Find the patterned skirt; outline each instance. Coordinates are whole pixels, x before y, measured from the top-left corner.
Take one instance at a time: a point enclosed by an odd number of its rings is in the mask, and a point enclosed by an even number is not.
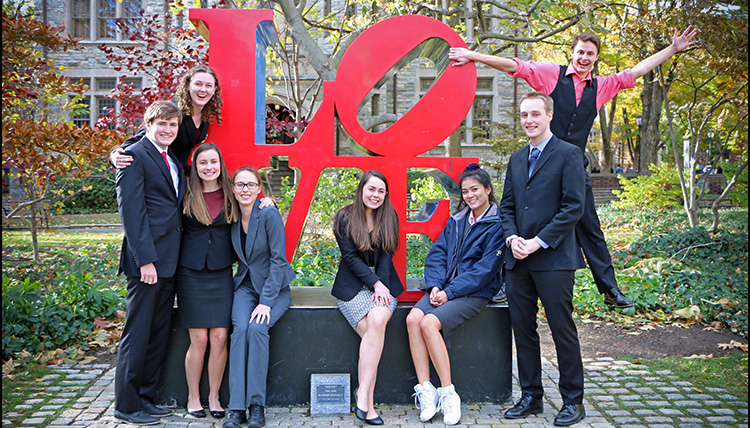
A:
[[[340,310],[343,315],[352,328],[356,330],[357,323],[368,314],[370,310],[381,305],[372,300],[374,292],[364,285],[355,297],[348,301],[337,299],[337,303]],[[388,309],[393,313],[398,303],[396,297],[391,296],[391,302]]]

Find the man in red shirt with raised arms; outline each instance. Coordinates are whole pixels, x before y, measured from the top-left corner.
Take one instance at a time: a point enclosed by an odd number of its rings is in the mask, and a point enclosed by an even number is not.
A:
[[[640,62],[631,69],[606,76],[592,76],[591,72],[598,58],[600,50],[600,39],[590,31],[578,34],[571,40],[572,58],[569,66],[506,58],[478,53],[464,48],[451,48],[449,54],[451,60],[456,61],[452,66],[460,66],[470,61],[477,61],[501,71],[508,72],[511,76],[524,79],[533,89],[549,95],[554,99],[554,115],[549,128],[555,136],[579,147],[584,154],[584,166],[588,165],[585,150],[588,136],[599,109],[622,89],[634,88],[636,79],[643,76],[675,54],[692,45],[698,30],[690,26],[680,35],[675,28],[671,45]],[[610,255],[595,208],[591,180],[586,174],[585,187],[585,207],[583,216],[576,226],[576,234],[600,293],[605,295],[604,301],[607,305],[619,308],[633,307],[633,303],[622,293],[616,281]]]

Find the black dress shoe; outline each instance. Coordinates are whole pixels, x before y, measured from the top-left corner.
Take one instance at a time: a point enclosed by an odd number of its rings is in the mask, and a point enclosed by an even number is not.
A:
[[[226,412],[223,410],[218,411],[212,410],[210,410],[210,413],[213,418],[220,419],[224,418],[226,416]]]
[[[376,416],[375,418],[369,419],[365,419],[365,422],[370,425],[384,425],[384,421],[383,420],[380,416]]]
[[[264,406],[258,405],[252,405],[249,407],[248,428],[260,428],[266,426],[266,421],[265,417]]]
[[[604,294],[604,303],[608,306],[620,309],[629,308],[634,306],[633,302],[626,297],[619,289],[615,289],[609,291]]]
[[[367,412],[363,410],[359,409],[355,404],[355,409],[354,413],[357,418],[364,421],[366,420],[366,416]]]
[[[555,426],[567,426],[572,425],[581,421],[585,416],[585,410],[583,404],[564,404],[563,406],[556,416],[553,422]]]
[[[195,418],[205,418],[207,415],[204,409],[194,410],[185,409],[187,410],[187,414]]]
[[[222,424],[222,428],[238,428],[247,421],[246,415],[244,410],[229,410]]]
[[[115,419],[119,420],[132,425],[154,425],[159,423],[162,421],[160,419],[149,415],[142,410],[137,411],[132,413],[128,413],[122,412],[115,410],[114,415]]]
[[[149,415],[155,417],[167,417],[173,414],[172,410],[167,409],[157,406],[148,399],[143,397],[140,400],[141,407],[144,412]]]
[[[531,395],[523,394],[520,400],[511,408],[504,413],[506,419],[519,419],[524,418],[531,414],[543,413],[543,399],[534,399]]]

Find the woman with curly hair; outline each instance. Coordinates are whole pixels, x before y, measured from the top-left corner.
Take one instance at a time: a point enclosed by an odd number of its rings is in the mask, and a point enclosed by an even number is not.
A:
[[[192,68],[186,73],[181,78],[176,91],[176,97],[178,106],[183,116],[176,138],[169,148],[178,159],[184,170],[188,175],[190,170],[187,166],[188,160],[194,147],[206,140],[210,122],[215,118],[217,123],[221,124],[221,111],[223,104],[222,93],[218,78],[215,72],[211,67],[204,65],[199,65]],[[136,136],[129,138],[117,149],[110,154],[110,162],[117,168],[126,168],[132,161],[132,157],[122,154],[125,148],[140,140],[143,135],[139,132]]]

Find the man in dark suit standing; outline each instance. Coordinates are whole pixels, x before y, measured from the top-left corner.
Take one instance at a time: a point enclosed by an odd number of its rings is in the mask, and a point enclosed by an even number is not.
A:
[[[567,426],[577,423],[585,417],[583,405],[583,369],[577,332],[572,316],[572,302],[575,270],[585,266],[575,232],[576,224],[583,214],[585,201],[583,157],[579,148],[555,137],[550,130],[553,113],[553,99],[541,92],[533,92],[522,97],[520,105],[521,125],[530,139],[530,145],[514,153],[509,161],[500,209],[507,248],[511,249],[505,260],[507,272],[506,283],[510,315],[516,343],[519,379],[523,397],[504,414],[507,419],[517,419],[543,412],[540,347],[536,319],[538,310],[537,299],[541,298],[555,343],[560,373],[560,388],[563,404],[554,421],[555,426]]]
[[[159,417],[171,416],[172,411],[156,406],[153,402],[168,338],[174,297],[173,277],[178,260],[181,230],[180,202],[184,194],[185,182],[181,166],[168,147],[176,137],[182,116],[177,107],[169,101],[157,101],[150,105],[144,115],[146,136],[125,151],[134,158],[129,168],[117,170],[116,183],[118,206],[125,234],[121,251],[120,270],[127,276],[128,288],[126,305],[127,319],[120,342],[115,381],[115,418],[133,425],[150,425],[160,423]]]

